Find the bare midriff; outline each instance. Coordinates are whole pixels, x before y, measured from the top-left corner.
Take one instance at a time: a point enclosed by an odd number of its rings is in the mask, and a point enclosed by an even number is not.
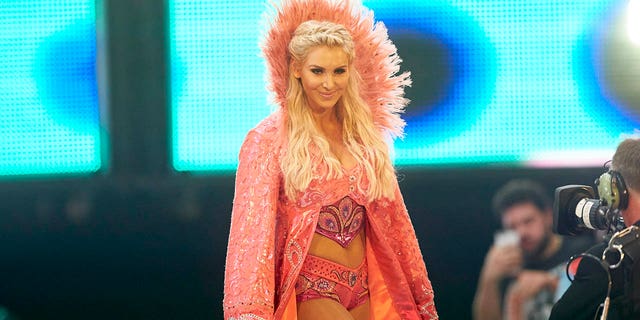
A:
[[[317,233],[314,233],[309,250],[308,254],[329,260],[350,268],[357,268],[361,263],[365,256],[365,234],[363,227],[347,247],[342,247],[340,244],[329,238]]]

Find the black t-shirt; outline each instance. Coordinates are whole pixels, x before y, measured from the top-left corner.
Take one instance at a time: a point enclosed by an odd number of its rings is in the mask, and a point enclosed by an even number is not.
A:
[[[549,320],[576,319],[598,319],[602,311],[600,306],[605,300],[608,284],[608,278],[606,266],[600,263],[603,251],[609,244],[603,242],[586,251],[592,257],[583,257],[579,264],[575,279],[561,298],[554,306],[550,316]],[[640,263],[634,263],[629,259],[625,259],[619,268],[610,270],[612,285],[610,297],[611,300],[607,320],[619,320],[640,319]]]
[[[583,235],[585,236],[571,237],[563,237],[560,248],[551,256],[545,259],[527,259],[524,263],[524,269],[531,270],[537,270],[546,271],[551,270],[565,264],[572,256],[583,252],[594,245],[593,237],[589,235]]]

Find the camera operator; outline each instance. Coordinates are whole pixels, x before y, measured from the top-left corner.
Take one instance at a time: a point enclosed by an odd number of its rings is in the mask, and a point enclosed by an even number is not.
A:
[[[607,243],[601,243],[592,248],[588,252],[572,262],[567,270],[569,274],[573,266],[577,264],[577,270],[572,283],[558,302],[553,307],[550,319],[594,319],[600,315],[603,319],[640,319],[640,263],[633,261],[628,257],[621,260],[621,264],[617,267],[612,267],[602,260],[603,253],[607,247]],[[634,138],[625,140],[619,144],[611,162],[610,173],[613,187],[621,195],[618,208],[626,226],[640,226],[640,139]],[[610,302],[604,303],[609,293]],[[609,291],[609,278],[611,282],[611,287]],[[603,311],[607,312],[602,316]]]
[[[547,319],[556,297],[556,288],[561,271],[557,271],[573,255],[584,251],[594,243],[592,237],[574,238],[565,238],[553,233],[552,201],[544,187],[534,181],[522,179],[515,179],[508,182],[495,193],[492,202],[493,209],[502,224],[503,230],[497,233],[494,243],[487,253],[480,275],[473,304],[473,316],[475,320],[520,319]]]

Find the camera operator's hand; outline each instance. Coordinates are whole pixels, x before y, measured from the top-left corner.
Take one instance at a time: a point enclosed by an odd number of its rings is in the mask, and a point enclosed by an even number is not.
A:
[[[552,294],[555,293],[559,280],[557,276],[551,273],[543,271],[524,270],[518,275],[515,282],[510,287],[507,292],[505,301],[506,303],[506,318],[512,320],[522,319],[523,306],[524,304],[545,289]]]
[[[523,262],[523,255],[521,249],[516,245],[493,245],[486,256],[481,276],[485,281],[492,282],[497,282],[506,277],[512,276],[516,276],[521,270]]]

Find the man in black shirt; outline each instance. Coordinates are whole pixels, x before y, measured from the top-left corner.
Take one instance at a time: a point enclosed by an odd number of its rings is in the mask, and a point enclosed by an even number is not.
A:
[[[573,282],[558,302],[553,306],[550,320],[567,319],[599,319],[602,315],[605,300],[608,290],[609,276],[611,280],[610,301],[606,319],[612,320],[623,319],[640,320],[640,262],[632,260],[628,254],[617,268],[610,268],[610,263],[602,260],[602,254],[609,243],[601,243],[592,248],[575,262],[577,269]],[[608,205],[619,210],[627,227],[634,225],[640,227],[640,139],[627,139],[620,143],[613,157],[610,170],[604,177],[612,180],[607,182],[617,195]]]

